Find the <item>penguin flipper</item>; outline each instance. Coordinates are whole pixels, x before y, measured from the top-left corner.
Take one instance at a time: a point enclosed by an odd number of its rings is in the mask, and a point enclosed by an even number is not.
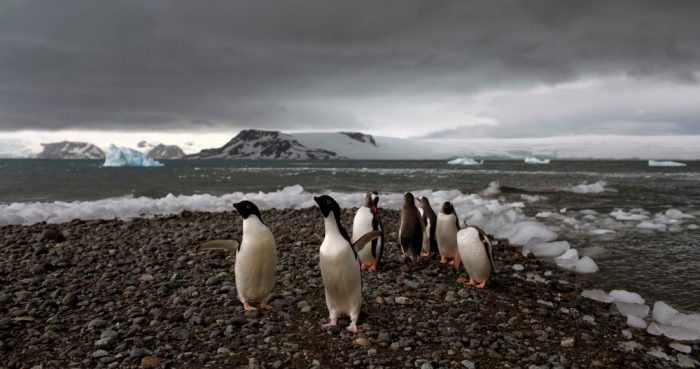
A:
[[[477,229],[479,236],[480,239],[485,248],[485,250],[487,254],[493,271],[496,272],[495,264],[494,262],[492,249],[492,245],[487,234],[480,228],[478,227],[474,227]]]
[[[235,240],[213,240],[205,242],[200,245],[199,250],[235,250],[239,248],[239,242]]]
[[[369,232],[365,234],[352,244],[352,248],[360,247],[355,251],[359,251],[363,249],[366,245],[366,244],[375,239],[381,237],[383,233],[382,232],[378,230],[374,230]]]

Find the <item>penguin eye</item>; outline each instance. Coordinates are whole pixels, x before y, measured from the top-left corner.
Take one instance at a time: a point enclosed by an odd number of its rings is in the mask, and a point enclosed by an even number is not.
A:
[[[329,200],[327,200],[327,204],[330,204],[332,202]]]
[[[247,208],[250,209],[252,207],[249,205],[247,205]]]

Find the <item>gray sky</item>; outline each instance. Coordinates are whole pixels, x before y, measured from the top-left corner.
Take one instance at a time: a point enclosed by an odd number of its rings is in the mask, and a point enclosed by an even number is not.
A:
[[[131,1],[49,1],[3,0],[0,4],[0,131],[36,130],[40,131],[85,130],[188,132],[230,132],[249,127],[293,131],[348,130],[407,137],[540,137],[597,133],[637,135],[700,134],[700,2],[696,1],[394,1]]]

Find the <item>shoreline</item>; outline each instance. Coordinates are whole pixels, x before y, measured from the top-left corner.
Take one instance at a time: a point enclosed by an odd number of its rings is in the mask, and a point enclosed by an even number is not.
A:
[[[0,228],[1,269],[0,314],[0,355],[9,367],[139,367],[212,368],[262,364],[266,367],[450,367],[593,367],[666,367],[672,363],[646,353],[656,346],[675,358],[680,354],[667,346],[675,341],[630,328],[614,306],[581,297],[586,281],[533,257],[523,258],[514,247],[500,244],[493,248],[497,271],[485,291],[463,286],[455,281],[466,272],[438,266],[437,259],[411,266],[399,262],[396,238],[398,211],[382,209],[387,241],[384,270],[376,272],[363,271],[363,319],[355,335],[343,331],[348,319],[340,318],[338,331],[320,329],[327,316],[317,256],[324,228],[318,208],[262,210],[263,219],[273,231],[287,227],[291,232],[277,240],[279,259],[271,311],[244,312],[235,294],[232,252],[200,252],[195,249],[201,242],[213,239],[240,239],[241,218],[235,213],[192,213],[127,220],[79,220],[55,225],[7,226]],[[67,237],[64,242],[40,241],[43,230],[56,226]],[[355,209],[342,210],[343,222],[348,230]],[[700,348],[696,340],[688,357],[697,361]],[[547,281],[526,281],[528,272]],[[516,263],[524,265],[524,272],[516,272],[510,267]],[[631,341],[644,347],[625,352]],[[396,303],[396,296],[409,298],[407,304]],[[631,339],[622,334],[624,329],[632,333]]]

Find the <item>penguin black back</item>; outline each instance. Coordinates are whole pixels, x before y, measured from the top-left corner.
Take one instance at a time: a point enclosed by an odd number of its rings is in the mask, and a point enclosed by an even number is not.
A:
[[[409,192],[404,193],[404,203],[401,209],[401,221],[399,238],[402,249],[409,256],[413,258],[419,257],[421,252],[423,239],[423,227],[421,218],[415,203],[414,196]]]
[[[442,212],[445,214],[449,215],[454,213],[455,215],[456,222],[456,226],[458,230],[460,229],[459,218],[456,212],[452,203],[448,201],[447,201],[443,203],[442,208]]]
[[[429,241],[430,243],[430,252],[435,253],[439,253],[439,252],[435,235],[436,227],[437,217],[432,208],[429,201],[426,197],[422,196],[420,199],[421,207],[423,210],[423,216],[424,224],[427,226],[429,220],[431,226],[430,227]]]

